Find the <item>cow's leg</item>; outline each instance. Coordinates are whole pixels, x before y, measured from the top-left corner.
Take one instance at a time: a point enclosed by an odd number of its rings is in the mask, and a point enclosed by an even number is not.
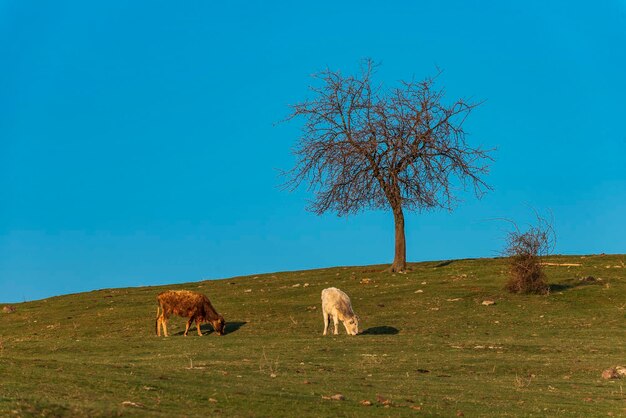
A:
[[[162,316],[161,319],[161,324],[163,328],[163,332],[165,337],[168,337],[167,326],[167,318],[164,316]]]
[[[163,328],[163,333],[166,338],[168,336],[167,332],[166,321],[167,318],[164,311],[161,311],[161,312],[157,320],[157,335],[161,337],[161,328]]]
[[[201,336],[203,335],[201,331],[200,322],[201,321],[196,320],[196,324],[198,335]]]
[[[187,336],[189,328],[194,319],[192,316],[188,321],[187,321],[185,330],[184,335],[185,336]]]
[[[323,311],[323,315],[324,327],[323,335],[327,335],[328,327],[330,322],[330,318],[329,314],[325,311]]]
[[[156,335],[159,336],[160,336],[160,319],[159,321],[160,315],[160,307],[157,307],[157,313],[155,321],[155,327]]]
[[[338,335],[339,324],[339,320],[337,315],[333,315],[334,329],[334,335]]]

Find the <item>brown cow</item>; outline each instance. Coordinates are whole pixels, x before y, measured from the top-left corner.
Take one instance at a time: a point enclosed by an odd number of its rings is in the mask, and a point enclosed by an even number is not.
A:
[[[223,316],[217,313],[210,301],[205,295],[195,292],[184,290],[178,290],[176,291],[167,291],[160,293],[157,297],[158,307],[157,307],[156,330],[157,336],[161,336],[161,325],[163,329],[164,336],[168,337],[167,328],[167,320],[171,314],[173,314],[188,318],[184,334],[186,337],[192,321],[196,322],[198,335],[202,335],[200,328],[201,322],[210,322],[218,335],[224,335],[225,323]]]

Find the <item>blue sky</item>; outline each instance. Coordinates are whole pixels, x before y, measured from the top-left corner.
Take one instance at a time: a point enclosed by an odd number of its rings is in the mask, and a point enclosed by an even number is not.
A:
[[[310,74],[327,67],[353,73],[365,56],[382,63],[376,79],[390,86],[402,79],[422,78],[444,69],[439,81],[450,101],[460,97],[487,101],[468,119],[469,143],[498,148],[488,181],[495,189],[479,201],[469,193],[453,212],[433,212],[407,215],[407,254],[409,261],[495,256],[502,248],[506,225],[489,219],[507,217],[521,224],[533,220],[531,207],[554,215],[558,254],[626,253],[626,75],[626,1],[594,2],[493,1],[397,2],[383,6],[377,2],[247,2],[77,1],[40,2],[0,0],[0,301],[16,302],[100,288],[174,283],[249,274],[340,265],[391,263],[393,256],[393,219],[387,212],[366,212],[343,219],[331,214],[319,217],[304,210],[310,193],[281,191],[278,169],[289,169],[294,161],[290,152],[299,134],[299,122],[277,125],[289,112],[288,105],[309,97]]]

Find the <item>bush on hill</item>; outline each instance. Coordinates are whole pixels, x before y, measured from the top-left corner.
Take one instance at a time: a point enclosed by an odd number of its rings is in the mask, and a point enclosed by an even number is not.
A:
[[[531,225],[527,231],[521,232],[514,222],[515,230],[508,233],[506,247],[504,252],[509,258],[508,262],[509,270],[509,279],[506,285],[506,289],[513,293],[538,294],[547,294],[549,290],[544,270],[541,263],[541,257],[549,255],[554,247],[555,239],[555,234],[551,223],[537,215],[537,225]]]

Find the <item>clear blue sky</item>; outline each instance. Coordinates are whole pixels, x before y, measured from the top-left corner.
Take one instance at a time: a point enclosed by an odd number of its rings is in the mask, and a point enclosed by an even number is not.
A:
[[[488,219],[506,217],[522,223],[532,220],[532,208],[553,213],[558,237],[556,252],[568,254],[626,253],[626,0],[586,2],[419,1],[383,3],[363,1],[272,2],[156,1],[52,1],[0,0],[0,302],[16,302],[99,288],[174,283],[265,272],[391,262],[393,257],[393,223],[390,213],[366,212],[347,218],[306,212],[307,191],[281,192],[277,169],[289,169],[294,161],[290,151],[299,134],[299,123],[274,125],[289,113],[288,105],[308,97],[309,75],[326,67],[352,73],[365,56],[381,62],[377,80],[391,85],[402,79],[426,77],[443,68],[440,81],[450,100],[461,97],[487,101],[467,120],[471,143],[498,148],[488,180],[495,190],[479,201],[468,194],[455,211],[414,214],[407,216],[408,261],[495,256],[501,250],[506,225]]]

